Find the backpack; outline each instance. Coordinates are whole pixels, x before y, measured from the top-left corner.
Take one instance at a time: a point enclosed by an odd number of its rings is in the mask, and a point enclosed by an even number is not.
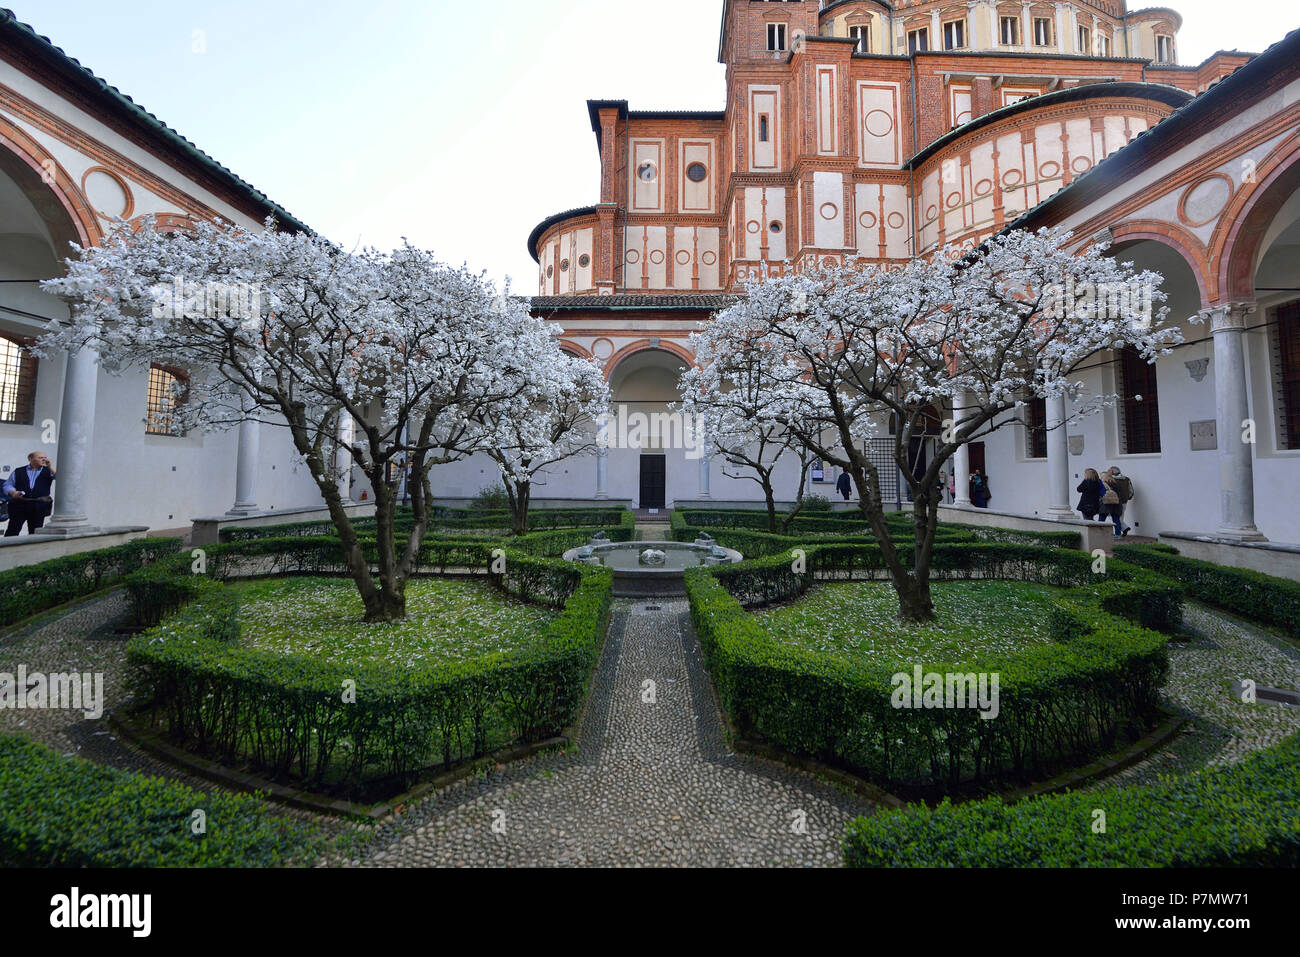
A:
[[[1115,489],[1118,496],[1118,504],[1125,504],[1133,498],[1133,489],[1132,484],[1129,478],[1125,476],[1118,476],[1113,479]]]

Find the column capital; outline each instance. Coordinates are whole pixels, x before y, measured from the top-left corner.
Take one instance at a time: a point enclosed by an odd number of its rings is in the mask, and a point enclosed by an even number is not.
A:
[[[1237,331],[1245,329],[1249,316],[1256,311],[1257,305],[1253,302],[1238,301],[1219,304],[1202,310],[1198,314],[1202,319],[1210,324],[1211,332],[1216,333],[1222,331]]]

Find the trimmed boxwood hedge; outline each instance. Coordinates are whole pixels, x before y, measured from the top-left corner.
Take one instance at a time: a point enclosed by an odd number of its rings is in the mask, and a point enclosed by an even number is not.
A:
[[[935,579],[1008,578],[1075,588],[1077,593],[1057,600],[1049,623],[1055,643],[1027,648],[1003,661],[984,661],[977,670],[961,662],[904,662],[875,665],[776,643],[743,605],[794,599],[816,581],[882,576],[877,548],[831,544],[806,547],[806,570],[796,573],[790,554],[729,565],[687,570],[686,581],[693,621],[723,706],[740,734],[767,739],[790,751],[844,767],[893,789],[947,790],[1028,780],[1112,747],[1121,737],[1135,737],[1151,725],[1158,713],[1158,693],[1169,669],[1165,636],[1145,626],[1178,627],[1182,587],[1151,572],[1112,560],[1102,582],[1092,572],[1092,558],[1084,553],[1030,546],[980,544],[935,546]],[[1000,674],[998,719],[985,721],[974,709],[894,709],[892,675],[917,663],[937,673],[996,672]]]
[[[208,554],[208,578],[175,576],[172,593],[152,584],[148,600],[184,608],[128,644],[128,659],[137,669],[137,689],[155,704],[166,733],[180,745],[231,763],[245,761],[275,776],[308,782],[309,786],[354,794],[380,780],[402,785],[439,758],[445,766],[486,752],[492,728],[505,729],[510,740],[537,741],[553,736],[575,720],[602,645],[611,601],[612,574],[605,569],[507,551],[504,574],[487,574],[493,585],[514,596],[563,607],[536,648],[396,671],[391,668],[277,655],[240,646],[237,595],[217,582],[239,572],[239,563],[254,558],[300,574],[340,573],[343,558],[337,539],[266,539],[213,548]],[[495,547],[482,541],[433,541],[424,543],[429,561],[488,573]],[[345,682],[355,682],[355,703],[344,702]]]
[[[70,555],[37,564],[19,567],[0,573],[0,627],[5,627],[58,605],[92,593],[117,582],[142,567],[176,553],[182,541],[177,538],[141,538],[118,546]]]
[[[269,867],[309,855],[320,836],[305,824],[271,814],[261,798],[219,793],[205,794],[178,782],[97,765],[9,735],[0,735],[0,866],[29,867]],[[195,809],[205,811],[206,834],[195,835],[190,827]]]
[[[528,531],[542,531],[562,528],[620,526],[625,520],[633,524],[636,516],[630,511],[620,507],[593,507],[567,508],[533,508],[529,510],[527,524]],[[505,510],[490,510],[441,508],[436,510],[431,523],[447,529],[512,528],[512,514]]]
[[[766,522],[754,523],[751,514],[737,510],[706,513],[719,519],[711,525],[692,524],[688,517],[702,514],[693,510],[685,512],[674,512],[670,518],[671,535],[675,541],[690,542],[706,532],[724,546],[739,551],[747,557],[762,557],[781,553],[802,543],[814,542],[819,543],[829,542],[868,545],[876,545],[876,539],[862,523],[855,523],[856,534],[821,528],[811,532],[807,530],[788,535],[780,535],[754,529],[757,524],[766,529]],[[1080,548],[1081,537],[1079,532],[1033,532],[941,522],[936,529],[934,543],[997,542],[1074,549]],[[914,540],[911,512],[895,512],[885,515],[893,541],[901,546]],[[737,519],[737,524],[730,526],[720,523],[723,516],[750,515],[749,519]]]
[[[932,809],[920,804],[856,819],[849,824],[842,848],[846,864],[859,867],[1194,867],[1300,866],[1300,736],[1292,736],[1229,767],[1218,767],[1148,785],[1107,787],[1096,791],[1031,798],[1009,805],[996,798],[956,806],[946,801]],[[1092,832],[1095,809],[1106,812],[1106,832]]]
[[[751,509],[690,509],[673,510],[672,517],[679,516],[685,525],[706,529],[721,528],[742,528],[768,533],[768,517],[765,510]],[[869,534],[868,524],[860,513],[844,513],[849,517],[833,517],[827,513],[801,513],[791,521],[789,531],[802,534]]]
[[[627,527],[629,540],[635,517],[631,511],[621,508],[568,508],[562,509],[534,509],[529,513],[528,526],[530,531],[583,528],[615,530]],[[337,533],[332,521],[327,519],[260,526],[228,526],[219,531],[220,540],[224,543],[267,538],[330,536]],[[434,508],[430,525],[450,529],[508,531],[511,527],[510,512],[483,510]],[[409,510],[399,510],[395,517],[394,528],[397,535],[408,533],[414,521]],[[352,524],[359,534],[373,534],[377,525],[375,517],[353,518]]]
[[[1173,547],[1161,545],[1125,545],[1118,552],[1124,561],[1139,565],[1183,582],[1192,596],[1203,602],[1280,629],[1293,638],[1300,639],[1300,582],[1267,575],[1253,570],[1228,567],[1182,556]]]

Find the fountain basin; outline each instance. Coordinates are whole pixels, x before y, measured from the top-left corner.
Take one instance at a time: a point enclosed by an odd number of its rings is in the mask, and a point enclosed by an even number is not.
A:
[[[639,597],[685,595],[684,573],[687,568],[738,562],[744,559],[740,552],[713,545],[655,541],[602,544],[591,544],[566,551],[562,558],[611,568],[614,579],[614,595],[621,597]],[[662,552],[662,563],[648,565],[642,561],[642,552]],[[659,562],[658,555],[650,559]]]

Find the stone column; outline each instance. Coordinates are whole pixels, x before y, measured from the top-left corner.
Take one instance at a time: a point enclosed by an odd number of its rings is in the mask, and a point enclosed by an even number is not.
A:
[[[90,473],[90,455],[95,421],[98,363],[98,354],[91,348],[82,348],[68,355],[64,377],[62,405],[57,425],[56,478],[53,491],[54,503],[51,519],[37,533],[46,535],[68,537],[95,533],[101,530],[88,520],[88,481]]]
[[[595,498],[599,500],[608,499],[607,481],[608,477],[608,455],[610,440],[611,420],[612,416],[604,414],[597,421],[596,443],[597,447],[596,462],[596,489]]]
[[[1228,537],[1259,541],[1266,540],[1255,525],[1254,504],[1253,445],[1244,440],[1246,421],[1250,416],[1248,396],[1244,335],[1247,319],[1255,310],[1255,304],[1238,302],[1212,307],[1201,314],[1210,321],[1214,342],[1214,373],[1216,398],[1221,519],[1217,534]]]
[[[596,462],[596,489],[595,498],[601,500],[608,499],[607,483],[608,463],[608,449],[602,448],[597,451]]]
[[[237,464],[235,502],[227,514],[233,516],[247,515],[260,511],[256,502],[256,474],[260,459],[260,422],[253,417],[254,413],[250,403],[246,401],[244,412],[247,417],[240,423],[238,437]]]
[[[699,498],[706,500],[711,498],[710,471],[710,458],[708,454],[702,453],[699,462]]]
[[[1068,437],[1067,432],[1066,401],[1064,396],[1046,399],[1047,454],[1049,483],[1048,510],[1049,516],[1058,519],[1068,519],[1073,517],[1070,501]]]
[[[347,448],[352,443],[354,436],[355,424],[350,413],[345,411],[340,413],[337,429],[337,449],[335,467],[337,471],[337,485],[340,496],[346,506],[351,500],[353,463],[351,455]]]
[[[969,488],[970,471],[968,443],[961,443],[953,455],[954,469],[954,505],[958,507],[971,507]],[[971,404],[967,393],[958,393],[954,401],[953,416],[954,421],[958,426],[967,413],[966,408]]]

